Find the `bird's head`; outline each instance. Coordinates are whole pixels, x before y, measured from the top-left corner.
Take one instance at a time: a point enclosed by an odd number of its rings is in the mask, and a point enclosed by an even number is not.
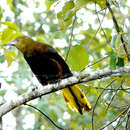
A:
[[[20,50],[22,53],[25,53],[26,50],[30,49],[33,44],[34,41],[29,37],[27,36],[21,36],[12,41],[5,44],[5,46],[13,46]]]

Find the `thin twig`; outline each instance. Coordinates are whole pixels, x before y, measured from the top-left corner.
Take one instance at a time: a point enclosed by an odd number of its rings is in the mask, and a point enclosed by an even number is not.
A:
[[[126,118],[127,114],[128,115],[129,111],[126,112],[128,113],[123,117],[122,118],[125,118],[123,119],[122,120],[123,121],[120,121],[121,119],[120,117],[120,119],[118,122],[116,126],[113,130],[117,130],[117,129]]]
[[[94,65],[100,62],[109,57],[110,56],[105,56],[107,57],[104,57],[100,59],[92,64],[87,65],[87,66],[80,71],[81,72],[85,70],[85,69]]]
[[[61,1],[59,0],[55,2],[57,3],[54,5],[54,9]]]
[[[111,77],[121,77],[119,78],[124,77],[130,77],[130,74],[126,75],[116,74],[112,74]]]
[[[102,23],[100,24],[99,25],[99,26],[91,40],[89,41],[87,47],[86,47],[87,49],[90,44],[91,43],[92,43],[94,39],[101,27],[100,25],[102,24],[104,20],[106,13],[106,8],[104,14],[104,15],[100,23]]]
[[[128,127],[129,124],[128,124],[130,116],[130,111],[128,111],[127,115],[126,126],[125,125],[125,130],[128,130],[129,125]]]
[[[117,129],[125,119],[125,118],[121,121],[122,118],[120,118],[117,123],[113,130],[117,130]]]
[[[64,129],[59,126],[48,116],[39,109],[31,105],[25,103],[24,105],[28,106],[36,110],[44,116],[56,127],[61,130],[66,130]]]
[[[107,9],[106,8],[106,7],[102,9],[97,11],[98,10],[95,10],[95,14],[99,13]]]
[[[72,24],[72,28],[69,42],[69,46],[66,56],[65,61],[67,61],[69,54],[70,50],[72,46],[73,33],[74,27],[76,20],[76,15],[75,13],[74,19]]]
[[[121,14],[122,19],[121,19],[123,22],[122,21],[123,25],[124,26],[127,28],[128,28],[125,22],[125,16],[126,15],[122,14],[119,3],[117,1],[113,1],[113,3],[115,6],[116,7],[119,9],[119,14]],[[125,40],[125,42],[126,42],[126,41]]]
[[[103,17],[103,20],[100,20],[98,13],[96,13],[98,21],[99,21],[100,27],[106,39],[107,43],[109,43],[109,41],[103,28],[102,25],[104,19]],[[97,12],[96,4],[96,0],[95,1],[95,12]],[[105,15],[106,13],[106,9],[108,8],[105,8]],[[105,17],[105,16],[106,15],[102,16]]]
[[[122,110],[129,106],[130,104],[124,105],[125,106],[121,106],[113,105],[112,103],[111,107],[116,108],[114,109]],[[109,104],[105,101],[105,102],[107,105]]]
[[[130,104],[128,107],[123,110],[125,111],[123,111],[114,119],[109,123],[106,125],[98,129],[101,130],[102,130],[113,123],[114,122],[124,114],[129,110],[130,106]]]
[[[104,88],[98,97],[92,111],[92,130],[94,130],[94,115],[96,106],[101,96],[105,90]],[[113,82],[117,81],[115,80],[111,81],[105,88],[108,88],[112,83],[113,85]]]
[[[113,20],[113,22],[115,26],[115,28],[117,32],[120,36],[120,39],[121,41],[125,52],[128,60],[130,63],[130,59],[128,51],[126,46],[125,41],[123,38],[122,30],[120,28],[117,21],[115,16],[108,1],[106,1],[106,5],[110,12]]]
[[[114,98],[119,90],[119,87],[120,89],[123,84],[124,80],[122,80],[121,83],[121,85],[117,88],[115,93],[112,97],[110,102],[109,102],[107,107],[105,111],[106,111],[106,113],[109,108],[111,104],[114,99]]]
[[[129,86],[128,88],[123,88],[115,89],[111,88],[113,89],[109,88],[108,89],[106,88],[102,88],[104,87],[98,88],[100,87],[93,87],[97,89],[102,89],[114,91],[120,90],[125,91],[130,90]]]

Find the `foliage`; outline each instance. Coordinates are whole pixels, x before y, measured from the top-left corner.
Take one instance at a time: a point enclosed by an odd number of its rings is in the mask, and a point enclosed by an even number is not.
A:
[[[10,96],[11,94],[16,95],[26,93],[28,89],[36,86],[41,86],[35,78],[29,68],[22,55],[15,48],[3,46],[4,44],[13,40],[22,35],[21,32],[32,37],[37,40],[54,46],[61,55],[65,58],[69,47],[70,36],[72,35],[72,45],[67,62],[73,72],[76,71],[78,72],[88,65],[96,62],[107,55],[108,57],[94,65],[87,68],[83,71],[91,72],[100,69],[109,67],[113,69],[129,64],[128,60],[120,39],[120,35],[122,35],[128,44],[127,45],[128,52],[130,52],[130,19],[129,15],[130,11],[127,0],[117,1],[110,0],[111,7],[117,20],[119,25],[122,30],[121,34],[118,34],[114,26],[110,12],[106,11],[106,0],[96,0],[97,3],[95,7],[95,0],[68,0],[64,2],[61,0],[47,0],[41,1],[35,0],[30,0],[30,2],[23,0],[7,0],[3,2],[6,6],[3,6],[0,0],[0,46],[0,61],[1,65],[0,74],[0,81],[2,85],[0,91],[0,103],[3,103],[11,98],[17,98],[14,96]],[[128,97],[130,92],[126,89],[130,86],[130,77],[120,78],[111,77],[108,79],[89,82],[80,86],[87,96],[93,107],[102,90],[102,89],[108,85],[112,80],[117,80],[107,88],[101,96],[96,106],[94,116],[94,128],[97,129],[111,121],[122,112],[124,106],[126,106],[129,101]],[[43,98],[30,102],[49,116],[55,122],[64,128],[83,129],[92,129],[92,112],[84,112],[84,116],[72,111],[66,104],[60,92],[56,92],[42,97]],[[3,127],[6,129],[27,129],[31,130],[38,129],[57,129],[44,117],[37,112],[33,111],[31,108],[23,106],[20,113],[16,118],[15,112],[12,112],[14,118],[20,122],[16,125],[8,126],[8,122],[7,119],[9,115],[5,115],[5,121],[3,121]],[[124,118],[120,118],[109,126],[108,129],[112,129],[118,127],[120,130],[126,127],[123,125],[126,124],[127,116],[126,114]],[[34,118],[34,123],[30,124],[28,120],[29,116]],[[76,14],[76,21],[73,26],[73,21]],[[106,110],[109,103],[111,103],[107,111]],[[19,128],[19,127],[21,123],[23,128]],[[24,120],[20,120],[22,116]],[[74,29],[72,34],[72,28]]]

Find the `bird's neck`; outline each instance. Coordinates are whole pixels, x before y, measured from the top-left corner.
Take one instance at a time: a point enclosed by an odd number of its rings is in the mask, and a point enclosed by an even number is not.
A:
[[[24,41],[19,42],[17,47],[25,56],[26,54],[26,58],[27,57],[31,56],[34,50],[35,46],[35,41],[31,40],[25,41],[27,40],[22,40]]]

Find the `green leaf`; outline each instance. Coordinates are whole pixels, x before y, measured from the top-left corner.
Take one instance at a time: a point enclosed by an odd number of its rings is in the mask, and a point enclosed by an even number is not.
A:
[[[18,37],[22,36],[24,35],[20,32],[14,30],[10,28],[5,28],[7,29],[4,29],[1,35],[1,39],[0,39],[2,42],[2,44],[4,44],[10,41],[14,40]]]
[[[108,51],[107,55],[110,56],[110,69],[114,70],[115,69],[116,69],[117,56],[117,55],[118,54],[113,51],[109,52]]]
[[[102,9],[106,7],[106,0],[96,0],[96,2]],[[92,0],[93,2],[94,4],[95,2],[95,0]],[[91,0],[90,0],[90,1],[91,1]]]
[[[85,6],[86,4],[91,3],[95,4],[95,0],[76,0],[75,11],[76,11]],[[106,6],[106,0],[96,0],[96,4],[98,4],[101,8],[105,8]]]
[[[114,70],[115,68],[116,70],[116,57],[111,57],[110,60],[110,69]]]
[[[88,2],[88,0],[76,0],[75,10],[77,11],[78,10],[82,7],[86,5]]]
[[[92,93],[98,96],[100,95],[99,91],[95,88],[93,87],[91,90]]]
[[[70,51],[70,52],[67,62],[68,60],[68,63],[73,71],[79,71],[85,67],[88,63],[89,59],[88,61],[88,53],[84,47],[80,45],[76,45],[78,46],[73,46]]]
[[[0,8],[0,21],[3,15],[3,11],[1,7]]]
[[[11,8],[13,4],[13,0],[6,0],[7,6],[8,4]]]
[[[74,4],[73,0],[69,0],[71,1],[66,2],[64,6],[63,5],[62,13],[65,14],[66,14],[67,11],[74,8]]]
[[[45,0],[46,9],[49,10],[50,10],[50,7],[57,1],[55,0]]]
[[[74,15],[75,14],[72,10],[74,7],[74,2],[72,0],[67,2],[66,2],[62,9],[62,11],[60,11],[57,15],[58,20],[60,25],[60,28],[63,29],[67,28],[71,23],[72,25],[72,18]]]
[[[7,22],[0,22],[0,24],[3,24],[9,26],[7,27],[13,30],[18,31],[18,27],[15,23]]]
[[[5,96],[3,95],[5,95],[7,91],[5,90],[1,90],[0,92],[0,96],[3,97]],[[1,103],[1,102],[0,101],[0,103]]]
[[[0,55],[0,63],[2,63],[6,60],[5,59],[4,55]]]
[[[16,58],[16,54],[13,52],[9,51],[5,49],[4,48],[4,53],[8,64],[8,68],[10,66],[13,60],[13,58]]]
[[[14,34],[14,31],[12,29],[6,28],[2,33],[1,40],[3,44],[9,42],[7,41],[11,41]]]
[[[125,85],[130,86],[130,77],[126,77],[128,78],[125,78]]]
[[[116,44],[118,43],[120,39],[119,40],[119,35],[114,35],[112,38],[111,43],[113,48],[116,48]]]
[[[118,57],[118,59],[116,65],[120,67],[123,67],[124,65],[124,58],[122,58]]]
[[[65,21],[69,20],[70,17],[71,19],[73,15],[73,11],[72,10],[68,10],[65,15],[64,20]]]

